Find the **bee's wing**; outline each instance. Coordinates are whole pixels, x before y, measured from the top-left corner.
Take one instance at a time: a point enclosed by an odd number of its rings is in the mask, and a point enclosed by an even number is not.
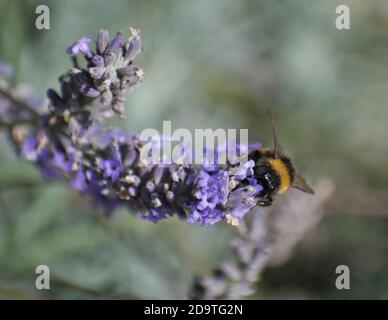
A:
[[[279,157],[282,153],[283,155],[283,149],[278,139],[277,132],[273,117],[272,113],[269,109],[267,112],[267,114],[268,116],[271,124],[273,136],[274,144],[274,148],[276,157]]]
[[[299,174],[296,174],[291,186],[302,191],[310,194],[314,194],[315,193],[313,189],[309,186],[305,179]]]

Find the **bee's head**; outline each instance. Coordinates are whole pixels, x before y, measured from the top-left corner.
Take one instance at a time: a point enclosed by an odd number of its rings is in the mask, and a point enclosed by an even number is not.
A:
[[[296,170],[294,165],[292,161],[289,157],[285,156],[281,146],[278,140],[277,135],[276,129],[271,111],[268,110],[268,115],[271,123],[273,135],[274,145],[274,150],[267,150],[266,153],[267,160],[275,170],[279,173],[282,178],[288,180],[284,183],[284,187],[279,189],[279,193],[285,192],[289,186],[310,194],[314,194],[314,190],[310,187],[306,181]]]

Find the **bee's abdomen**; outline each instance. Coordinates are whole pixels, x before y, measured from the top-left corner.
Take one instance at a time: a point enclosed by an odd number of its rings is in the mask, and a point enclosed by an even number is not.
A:
[[[276,171],[277,175],[279,179],[279,185],[278,192],[280,193],[284,193],[292,183],[293,175],[289,167],[282,159],[272,158],[268,158],[267,160],[273,170]]]

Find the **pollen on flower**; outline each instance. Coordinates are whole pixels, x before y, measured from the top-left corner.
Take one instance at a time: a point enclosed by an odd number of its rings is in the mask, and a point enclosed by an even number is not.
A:
[[[233,226],[237,226],[239,225],[239,221],[235,216],[234,218],[231,214],[227,214],[226,217],[227,223]]]

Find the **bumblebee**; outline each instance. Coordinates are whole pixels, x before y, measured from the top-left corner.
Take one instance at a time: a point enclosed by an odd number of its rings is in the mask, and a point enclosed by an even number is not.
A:
[[[248,157],[251,160],[255,161],[255,170],[254,175],[257,181],[263,186],[263,190],[259,194],[258,206],[270,206],[272,203],[274,195],[284,193],[290,186],[310,194],[314,194],[313,190],[304,179],[297,171],[294,164],[290,158],[284,155],[283,150],[278,140],[273,118],[272,113],[268,110],[268,114],[271,124],[274,143],[274,149],[272,150],[268,148],[261,148],[250,153]]]

